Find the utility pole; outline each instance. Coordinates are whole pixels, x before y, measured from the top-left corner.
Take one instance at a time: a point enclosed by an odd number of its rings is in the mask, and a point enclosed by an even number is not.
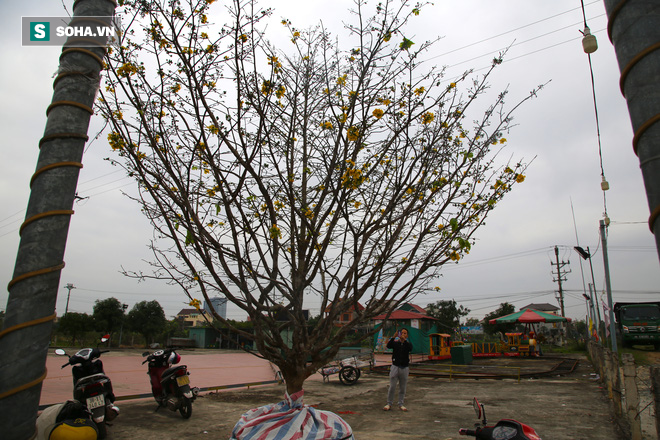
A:
[[[565,262],[563,261],[559,262],[559,251],[557,246],[555,246],[556,263],[551,263],[552,266],[556,266],[556,273],[553,269],[553,275],[557,276],[556,280],[553,276],[553,281],[557,281],[559,288],[558,294],[561,311],[561,316],[565,318],[564,300],[563,296],[562,281],[567,281],[565,275],[571,272],[570,269],[564,271],[563,267],[571,263],[569,261]]]
[[[70,296],[71,290],[76,288],[73,284],[69,283],[63,287],[67,289],[68,289],[67,301],[65,311],[65,316],[68,312],[68,309]]]
[[[608,255],[607,246],[606,228],[609,224],[609,218],[600,221],[600,232],[603,249],[604,270],[605,274],[606,287],[609,311],[608,310],[609,318],[609,326],[612,350],[614,353],[618,353],[616,335],[616,328],[614,318],[611,286]]]
[[[579,246],[575,246],[574,248],[582,258],[589,261],[592,283],[589,283],[589,291],[593,306],[594,305],[597,316],[593,316],[595,320],[597,317],[596,326],[596,331],[598,335],[599,341],[602,345],[602,340],[605,334],[601,334],[601,323],[600,306],[598,300],[598,296],[595,283],[595,279],[593,269],[592,259],[592,255],[588,246],[587,247],[586,251]],[[592,290],[592,285],[593,287],[593,293]]]

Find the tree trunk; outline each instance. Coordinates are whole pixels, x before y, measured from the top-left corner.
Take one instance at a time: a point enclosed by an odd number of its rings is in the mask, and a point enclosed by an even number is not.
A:
[[[35,174],[31,183],[31,193],[24,222],[20,230],[21,237],[12,281],[8,285],[9,294],[3,333],[0,339],[0,400],[0,424],[3,428],[2,437],[8,440],[26,440],[34,435],[42,382],[46,377],[45,364],[49,345],[66,242],[77,182],[90,118],[100,80],[101,62],[105,51],[103,47],[81,49],[67,47],[60,58],[60,73],[54,83],[53,100],[47,111],[47,121],[44,136],[40,142],[40,152]],[[113,16],[115,3],[107,0],[81,0],[74,3],[74,17],[91,16]]]
[[[307,372],[301,370],[295,366],[288,365],[280,369],[283,379],[286,384],[286,390],[289,395],[292,395],[297,392],[303,390],[303,385],[308,376]]]
[[[651,214],[649,221],[649,227],[654,234],[658,251],[660,256],[660,161],[656,159],[660,154],[660,115],[658,111],[660,103],[660,31],[660,11],[656,2],[645,0],[630,0],[626,2],[619,0],[604,0],[609,21],[608,26],[608,34],[614,46],[619,66],[622,73],[620,84],[621,90],[627,102],[634,133],[633,148],[639,159]]]

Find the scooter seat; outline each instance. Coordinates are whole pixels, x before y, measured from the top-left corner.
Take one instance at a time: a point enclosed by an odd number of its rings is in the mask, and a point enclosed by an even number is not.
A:
[[[101,373],[97,373],[92,375],[83,377],[79,379],[78,380],[75,385],[76,387],[95,382],[105,382],[109,380],[109,379],[106,375]]]
[[[178,365],[178,366],[167,368],[162,374],[161,379],[161,383],[166,382],[164,381],[169,380],[176,371],[183,369],[183,370],[187,369],[187,365]]]

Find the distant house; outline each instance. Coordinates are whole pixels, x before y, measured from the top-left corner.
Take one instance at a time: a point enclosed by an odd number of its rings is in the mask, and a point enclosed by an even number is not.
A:
[[[351,307],[343,313],[335,320],[333,324],[338,327],[341,327],[345,325],[355,318],[354,314],[357,312],[355,306],[351,305]],[[357,310],[360,311],[364,310],[364,306],[357,302]],[[324,310],[324,314],[327,316],[331,308],[331,304]]]
[[[553,305],[548,303],[534,303],[523,307],[522,306],[520,310],[522,310],[526,308],[530,308],[536,310],[548,313],[551,313],[556,315],[558,310],[560,310],[559,307]]]
[[[186,328],[204,326],[208,325],[207,321],[205,317],[208,317],[211,321],[212,319],[211,315],[207,312],[203,310],[199,310],[195,308],[187,308],[182,310],[176,315],[176,319],[183,322],[183,327]]]
[[[412,303],[404,303],[397,309],[399,310],[410,311],[420,313],[420,314],[427,315],[427,313],[426,309],[422,308],[422,307]]]

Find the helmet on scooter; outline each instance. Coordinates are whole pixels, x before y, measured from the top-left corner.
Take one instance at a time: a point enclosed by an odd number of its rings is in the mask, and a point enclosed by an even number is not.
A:
[[[76,419],[71,419],[65,420],[56,426],[51,432],[48,438],[50,440],[96,440],[98,436],[98,432],[94,423],[89,419],[78,418]]]
[[[181,359],[180,355],[175,352],[172,352],[169,357],[168,359],[168,363],[173,365],[179,363]]]

